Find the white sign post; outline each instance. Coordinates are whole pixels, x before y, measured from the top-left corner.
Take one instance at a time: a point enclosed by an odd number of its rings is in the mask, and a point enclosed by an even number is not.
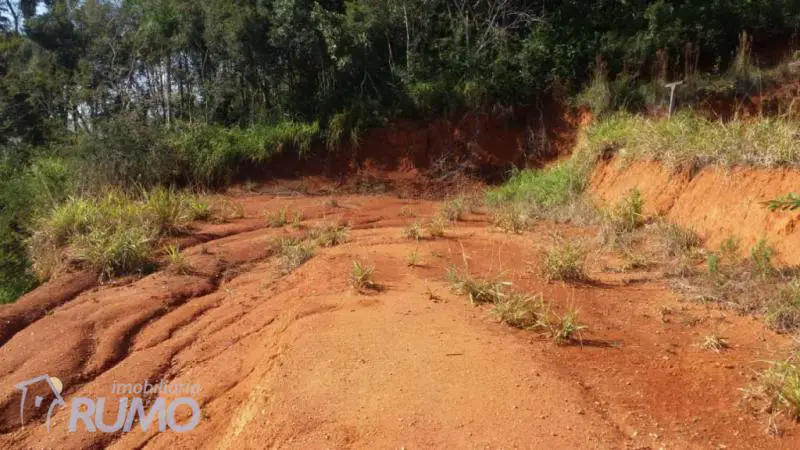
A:
[[[674,102],[674,95],[676,87],[683,84],[685,82],[683,81],[678,81],[676,82],[670,83],[665,85],[665,87],[670,89],[670,101],[668,114],[668,118],[671,118],[672,110],[673,112]]]

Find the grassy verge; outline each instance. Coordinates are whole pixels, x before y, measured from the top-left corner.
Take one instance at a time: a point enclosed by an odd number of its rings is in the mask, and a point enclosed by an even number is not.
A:
[[[211,216],[211,206],[194,196],[165,188],[158,188],[138,196],[134,196],[113,190],[98,198],[87,197],[71,199],[53,209],[50,213],[38,220],[34,233],[28,242],[28,250],[33,268],[40,279],[47,279],[61,266],[72,261],[83,267],[98,270],[103,278],[132,273],[142,273],[154,268],[156,248],[161,237],[177,233],[187,223],[194,220],[208,220]]]
[[[646,159],[659,160],[670,166],[689,164],[699,166],[711,164],[731,165],[746,165],[770,167],[782,165],[792,165],[800,162],[800,140],[796,139],[797,125],[793,121],[774,118],[763,118],[753,121],[734,120],[727,122],[711,120],[691,111],[681,111],[669,119],[654,119],[624,113],[611,116],[591,127],[587,132],[589,154],[598,154],[609,148],[618,149],[621,156],[627,159]]]

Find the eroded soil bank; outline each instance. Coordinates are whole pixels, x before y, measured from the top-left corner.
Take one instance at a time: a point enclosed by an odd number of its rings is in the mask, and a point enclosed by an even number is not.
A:
[[[698,170],[687,168],[669,168],[656,161],[626,161],[617,156],[599,160],[591,176],[589,192],[593,199],[602,205],[612,205],[626,197],[632,189],[638,189],[643,196],[645,213],[652,216],[661,215],[671,222],[696,231],[704,240],[704,246],[716,249],[728,237],[740,238],[743,248],[750,249],[759,239],[765,239],[776,248],[778,259],[785,264],[800,265],[800,233],[796,229],[800,216],[800,212],[771,212],[763,203],[800,190],[800,170],[793,168],[778,168],[772,169],[744,167],[727,168],[708,166]]]
[[[334,203],[321,196],[253,194],[232,199],[244,205],[244,218],[225,224],[197,224],[185,240],[184,254],[191,271],[183,275],[167,271],[86,288],[73,281],[71,295],[62,295],[56,283],[46,284],[3,311],[4,342],[0,348],[0,448],[432,448],[791,448],[800,445],[796,426],[788,425],[779,439],[765,435],[765,416],[743,404],[741,391],[767,361],[785,357],[792,343],[750,318],[683,301],[673,294],[658,271],[616,273],[606,269],[618,260],[598,250],[589,260],[589,282],[578,284],[548,283],[538,275],[544,249],[554,231],[575,240],[592,240],[598,230],[542,221],[520,236],[494,230],[486,213],[479,210],[448,226],[442,239],[410,240],[403,236],[404,226],[433,217],[441,203],[382,196],[339,196]],[[117,411],[112,384],[170,381],[203,386],[197,397],[203,417],[195,430],[182,434],[135,430],[129,433],[67,432],[69,409],[56,407],[48,432],[42,412],[31,412],[20,427],[18,382],[44,374],[64,380],[64,399],[109,396],[108,411]],[[480,277],[501,277],[522,293],[541,294],[557,311],[574,305],[587,327],[582,345],[559,346],[535,333],[511,329],[451,290],[444,273],[453,264]],[[281,275],[271,244],[275,238],[295,236],[326,222],[350,224],[350,241],[334,248],[319,248],[313,258],[288,275]],[[354,291],[350,281],[353,260],[373,266],[381,290],[369,293]],[[263,213],[285,207],[303,214],[299,227],[271,228]],[[729,338],[730,348],[719,353],[702,348],[701,338],[714,332]],[[419,255],[415,268],[407,263],[412,251]]]

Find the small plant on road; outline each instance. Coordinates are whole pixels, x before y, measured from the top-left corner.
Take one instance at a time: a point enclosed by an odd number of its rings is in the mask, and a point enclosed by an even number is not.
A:
[[[418,248],[408,254],[407,261],[407,265],[410,267],[417,267],[420,263],[420,259],[419,250]]]
[[[564,345],[574,342],[582,342],[582,332],[588,328],[586,326],[578,322],[578,313],[574,308],[570,308],[560,317],[553,321],[545,318],[545,325],[549,330],[552,338],[554,342],[560,345]]]
[[[456,267],[451,267],[447,273],[447,278],[455,292],[468,297],[473,305],[484,303],[497,303],[506,297],[504,291],[507,287],[511,286],[511,282],[504,282],[496,280],[477,279],[468,273],[461,274]]]
[[[375,289],[379,286],[374,282],[373,277],[375,271],[374,266],[369,266],[359,261],[352,261],[351,280],[351,284],[356,290],[361,291],[372,289]]]
[[[533,297],[518,293],[514,293],[506,297],[496,301],[492,309],[492,314],[499,320],[513,327],[526,330],[532,330],[541,327],[541,315],[545,309],[543,297],[540,295]]]
[[[184,256],[181,252],[179,247],[175,245],[169,245],[165,248],[165,252],[167,255],[169,263],[169,269],[174,272],[180,274],[184,275],[190,272],[189,266]]]

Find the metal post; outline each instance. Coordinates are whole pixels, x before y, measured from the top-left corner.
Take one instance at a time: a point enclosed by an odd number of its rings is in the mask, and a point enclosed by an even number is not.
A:
[[[685,82],[683,81],[678,81],[676,82],[670,83],[665,85],[665,87],[670,89],[670,101],[668,113],[668,118],[671,118],[672,110],[673,112],[674,102],[674,95],[676,87],[683,84]]]

